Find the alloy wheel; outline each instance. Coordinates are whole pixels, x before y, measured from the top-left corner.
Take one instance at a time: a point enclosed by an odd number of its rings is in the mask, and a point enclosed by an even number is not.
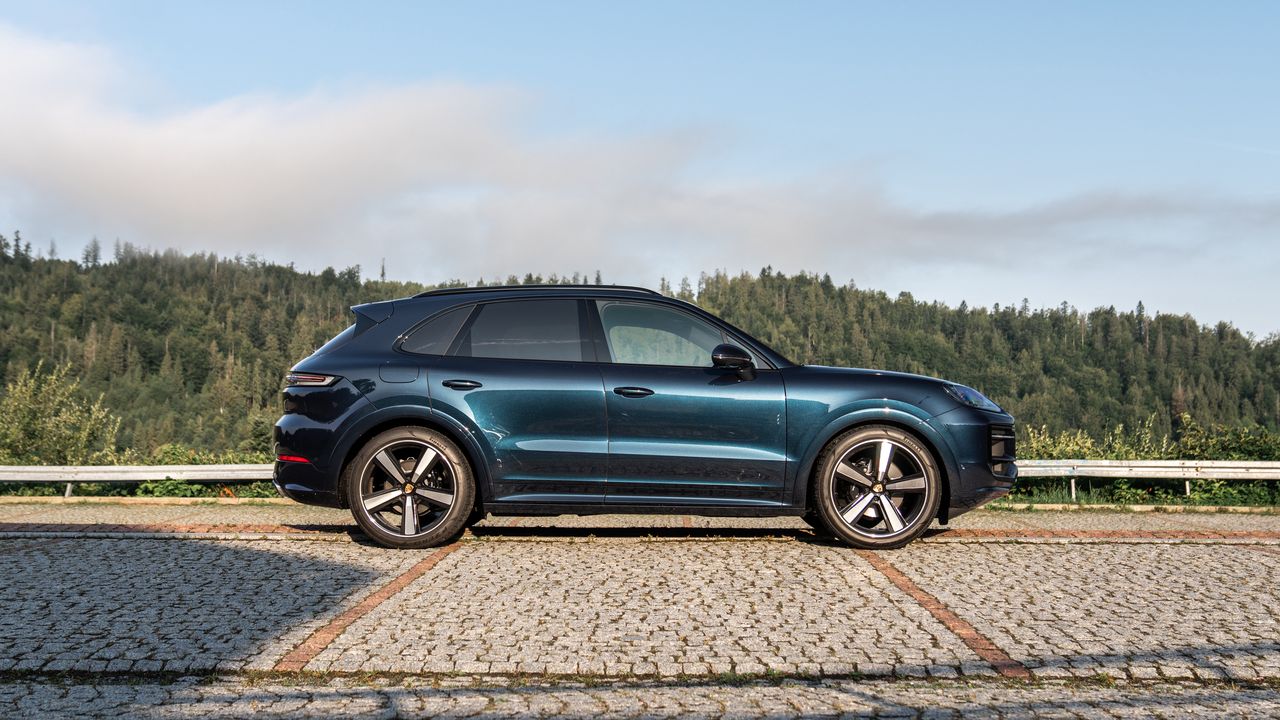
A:
[[[442,522],[455,502],[457,472],[442,450],[420,439],[403,439],[388,444],[377,451],[365,466],[360,479],[360,500],[366,514],[384,530],[397,536],[409,538],[428,533]]]
[[[874,540],[884,540],[908,531],[915,526],[930,503],[933,484],[927,474],[930,470],[914,450],[895,440],[877,437],[861,442],[848,449],[832,467],[830,484],[831,504],[847,529],[859,536]]]

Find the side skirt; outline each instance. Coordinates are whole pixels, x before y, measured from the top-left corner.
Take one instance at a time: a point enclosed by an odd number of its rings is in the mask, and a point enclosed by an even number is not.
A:
[[[549,516],[570,514],[575,515],[627,514],[716,516],[723,517],[765,517],[800,516],[805,513],[805,508],[787,507],[738,507],[648,504],[636,505],[618,504],[614,505],[594,504],[581,505],[536,503],[509,503],[495,502],[486,504],[484,510],[496,516]]]

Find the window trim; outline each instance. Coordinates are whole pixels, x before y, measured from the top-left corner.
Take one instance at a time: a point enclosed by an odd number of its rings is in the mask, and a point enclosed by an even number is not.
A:
[[[536,299],[557,299],[574,300],[585,305],[588,315],[589,332],[594,339],[592,343],[596,360],[580,361],[632,367],[677,368],[690,369],[691,366],[628,364],[613,362],[603,334],[603,325],[598,313],[596,301],[615,301],[657,306],[672,309],[717,327],[734,343],[764,363],[755,367],[759,371],[777,370],[779,366],[774,363],[766,353],[756,347],[755,341],[745,339],[743,333],[714,315],[681,301],[662,296],[651,299],[622,296],[604,296],[592,293],[552,294]],[[423,325],[450,311],[470,305],[471,313],[450,342],[450,352],[464,329],[468,330],[476,315],[476,308],[481,305],[502,302],[526,301],[534,298],[509,297],[486,300],[464,301],[441,308],[414,324],[400,335],[392,346],[395,351],[415,358],[458,357],[449,353],[445,355],[431,355],[403,350],[402,346],[407,337]],[[522,362],[547,362],[566,363],[575,361],[543,360],[518,360]],[[778,353],[770,348],[768,352]]]
[[[713,370],[713,366],[698,366],[643,363],[627,363],[614,361],[608,343],[599,311],[599,302],[613,302],[663,308],[701,322],[714,328],[720,332],[724,342],[734,344],[748,352],[754,358],[756,370],[776,370],[768,358],[712,317],[704,317],[672,303],[659,302],[629,298],[605,298],[593,297],[588,300],[587,304],[593,320],[595,341],[599,363],[628,367],[675,368],[690,370]]]

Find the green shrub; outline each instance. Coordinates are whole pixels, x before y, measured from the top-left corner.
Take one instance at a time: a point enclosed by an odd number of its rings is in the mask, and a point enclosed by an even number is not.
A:
[[[0,399],[0,464],[63,465],[112,464],[120,421],[103,404],[101,397],[91,402],[80,396],[78,379],[72,377],[70,364],[58,365],[46,371],[42,361],[32,369],[24,371],[6,385],[4,394]]]

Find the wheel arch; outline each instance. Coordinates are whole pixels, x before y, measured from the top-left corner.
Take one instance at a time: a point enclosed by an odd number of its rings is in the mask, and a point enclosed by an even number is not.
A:
[[[937,517],[945,524],[948,520],[952,478],[958,477],[957,466],[948,446],[935,430],[922,419],[904,411],[881,408],[874,411],[860,411],[852,413],[828,424],[821,435],[814,441],[799,468],[797,485],[804,493],[797,501],[803,502],[807,512],[813,508],[813,490],[816,480],[816,466],[818,457],[838,437],[852,430],[871,425],[889,426],[911,435],[929,451],[942,474],[941,485],[942,494]]]
[[[380,433],[393,428],[411,426],[424,427],[444,434],[460,448],[470,464],[475,482],[475,502],[482,507],[489,499],[488,467],[484,460],[484,455],[469,432],[444,416],[424,408],[404,408],[396,412],[392,409],[378,413],[351,430],[334,454],[336,471],[335,487],[341,508],[347,508],[346,489],[343,485],[346,468],[357,453],[374,437]]]

